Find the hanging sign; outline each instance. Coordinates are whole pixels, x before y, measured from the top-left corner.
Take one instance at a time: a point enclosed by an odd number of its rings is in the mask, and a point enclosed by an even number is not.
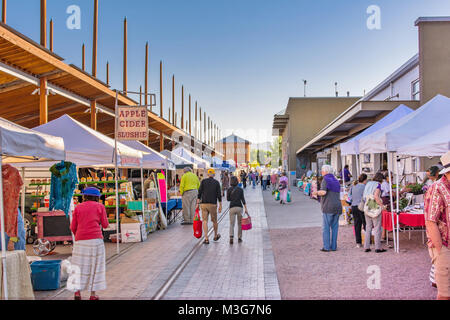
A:
[[[146,107],[118,107],[118,124],[116,129],[117,131],[117,140],[148,140],[148,115]]]

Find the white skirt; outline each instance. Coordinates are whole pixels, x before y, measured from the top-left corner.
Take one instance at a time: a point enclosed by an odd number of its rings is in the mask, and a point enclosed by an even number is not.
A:
[[[76,241],[74,244],[70,270],[68,270],[69,276],[67,283],[67,289],[73,292],[80,291],[100,291],[106,289],[106,269],[105,248],[103,239],[94,239],[90,240],[86,240]]]

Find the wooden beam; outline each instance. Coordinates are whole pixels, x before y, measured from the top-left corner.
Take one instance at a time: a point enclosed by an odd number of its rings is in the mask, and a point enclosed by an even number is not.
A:
[[[85,71],[85,45],[83,42],[82,49],[82,70]]]
[[[40,102],[39,106],[40,118],[40,125],[42,125],[48,123],[48,106],[47,85],[47,80],[45,77],[40,79]]]
[[[109,87],[109,60],[106,65],[106,83]]]
[[[376,117],[365,117],[361,118],[357,118],[347,121],[347,123],[356,124],[372,124],[376,122]]]
[[[6,24],[6,20],[7,8],[7,0],[3,0],[2,3],[2,23]]]
[[[94,0],[94,6],[93,27],[93,48],[92,69],[92,75],[97,78],[97,57],[98,37],[98,0]]]
[[[149,45],[147,41],[145,49],[145,90],[144,88],[145,94],[145,104],[147,107],[148,103],[148,76],[149,58]],[[152,110],[152,106],[151,105],[150,110]]]
[[[90,125],[92,129],[97,130],[97,117],[96,106],[96,102],[94,99],[92,102],[91,100],[90,115]]]
[[[181,120],[181,128],[183,131],[184,127],[184,86],[182,86],[182,94],[181,99],[182,103]]]
[[[175,77],[173,74],[172,81],[172,124],[175,124],[174,119],[175,121]]]
[[[163,69],[163,64],[161,60],[160,63],[160,118],[163,119],[163,81],[162,76],[163,78],[163,72],[162,67]]]
[[[54,52],[53,51],[53,21],[51,18],[50,23],[50,49],[49,47],[50,51]]]
[[[40,43],[43,47],[47,48],[47,27],[46,23],[47,19],[47,1],[45,0],[41,0],[40,5],[40,23],[41,27],[40,38]]]
[[[123,51],[124,49],[123,56],[123,87],[124,95],[127,96],[127,92],[126,94],[127,88],[127,20],[125,16],[124,23],[124,44]]]

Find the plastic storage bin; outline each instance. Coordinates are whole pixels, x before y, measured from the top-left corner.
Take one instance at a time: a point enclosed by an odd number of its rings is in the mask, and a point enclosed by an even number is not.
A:
[[[36,261],[31,264],[31,272],[32,270],[31,278],[34,291],[41,291],[56,290],[60,288],[60,284],[61,264],[62,260],[45,260],[41,261]]]

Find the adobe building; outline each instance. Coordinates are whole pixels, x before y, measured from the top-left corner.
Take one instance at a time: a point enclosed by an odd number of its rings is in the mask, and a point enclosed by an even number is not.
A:
[[[224,154],[224,160],[230,160],[230,159],[235,161],[236,165],[239,165],[244,163],[248,164],[250,161],[250,151],[251,143],[247,140],[246,140],[233,134],[220,140],[216,142],[215,146],[215,150],[219,153]]]

